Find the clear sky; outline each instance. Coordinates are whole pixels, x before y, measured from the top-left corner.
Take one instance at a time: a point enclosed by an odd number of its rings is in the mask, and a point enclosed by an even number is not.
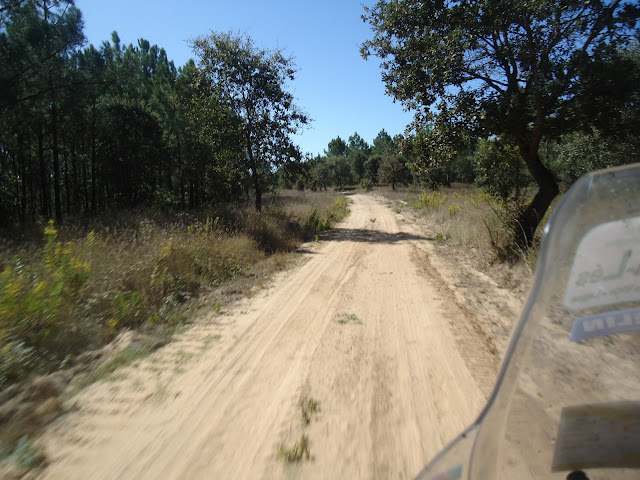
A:
[[[138,38],[144,38],[165,49],[169,58],[178,68],[194,57],[188,43],[189,39],[216,31],[237,31],[248,34],[260,47],[269,49],[280,48],[294,58],[299,71],[291,87],[297,99],[297,103],[314,121],[296,140],[304,153],[322,154],[331,139],[339,136],[345,140],[356,131],[370,144],[382,128],[393,136],[404,131],[412,116],[385,94],[377,59],[371,58],[367,61],[361,58],[359,51],[360,43],[373,36],[369,26],[362,21],[363,6],[359,0],[154,0],[76,0],[75,4],[83,13],[87,41],[97,47],[105,40],[110,40],[112,31],[116,30],[123,44],[137,44]],[[364,5],[374,5],[374,0],[365,0]]]

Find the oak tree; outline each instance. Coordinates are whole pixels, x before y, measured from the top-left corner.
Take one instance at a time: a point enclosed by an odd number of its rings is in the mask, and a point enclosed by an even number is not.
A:
[[[362,45],[362,56],[376,55],[382,59],[382,75],[388,93],[416,112],[415,131],[419,132],[432,121],[436,131],[451,132],[454,137],[464,130],[476,138],[498,137],[515,145],[521,158],[539,188],[536,195],[519,216],[515,242],[523,248],[531,246],[537,227],[559,190],[555,176],[540,158],[539,149],[543,139],[556,137],[584,127],[591,119],[582,112],[601,110],[623,112],[635,87],[622,76],[607,76],[607,89],[598,89],[598,95],[589,95],[604,71],[614,65],[618,71],[625,71],[626,60],[621,53],[637,40],[640,9],[634,0],[394,0],[380,1],[366,11],[363,19],[371,25],[374,36]]]
[[[248,171],[252,179],[256,210],[261,211],[265,177],[271,174],[275,167],[291,159],[300,159],[300,151],[290,137],[309,121],[306,115],[295,105],[293,96],[287,89],[288,83],[294,80],[296,71],[293,60],[278,49],[272,51],[259,48],[251,38],[231,33],[212,33],[208,36],[199,37],[191,43],[199,61],[199,66],[218,88],[221,101],[233,111],[240,120],[242,136]]]

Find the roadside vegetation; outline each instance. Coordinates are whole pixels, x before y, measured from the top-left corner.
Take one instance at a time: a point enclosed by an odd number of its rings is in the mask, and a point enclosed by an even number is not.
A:
[[[98,350],[126,329],[138,332],[132,348],[94,374],[94,380],[164,343],[200,304],[219,313],[234,296],[247,294],[288,263],[288,256],[305,240],[313,239],[349,212],[347,199],[334,193],[355,185],[365,192],[383,188],[397,210],[410,209],[433,225],[435,242],[471,246],[489,260],[533,267],[541,226],[560,196],[582,173],[637,161],[640,150],[640,51],[638,45],[639,6],[633,1],[442,2],[380,1],[363,11],[374,35],[362,45],[362,56],[379,55],[388,93],[416,114],[404,135],[390,136],[383,128],[370,144],[357,133],[331,139],[323,155],[305,156],[292,140],[309,121],[291,93],[297,66],[279,49],[261,49],[248,35],[214,32],[191,41],[195,59],[176,67],[163,48],[144,39],[124,46],[116,33],[98,47],[84,44],[82,13],[72,1],[2,0],[0,8],[0,324],[0,403],[15,396],[10,387],[32,377],[90,362],[85,352]],[[309,457],[308,438],[304,435],[286,458]],[[29,443],[14,435],[0,450],[9,454],[19,441],[22,450]],[[13,406],[0,412],[0,421],[14,416]],[[345,315],[340,323],[357,321]]]
[[[236,295],[249,293],[273,273],[287,265],[289,253],[348,213],[347,198],[330,193],[289,192],[267,198],[262,213],[257,213],[249,206],[224,206],[199,212],[171,215],[159,213],[131,212],[81,225],[58,227],[53,220],[44,227],[41,239],[25,242],[5,241],[0,253],[0,311],[2,322],[0,332],[0,389],[36,374],[44,374],[74,363],[75,359],[85,351],[99,348],[125,329],[136,329],[154,335],[170,335],[173,328],[185,321],[195,299],[208,298],[218,309]]]

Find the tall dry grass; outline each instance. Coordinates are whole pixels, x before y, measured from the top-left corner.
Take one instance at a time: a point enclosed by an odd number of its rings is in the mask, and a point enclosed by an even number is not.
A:
[[[439,237],[453,243],[474,247],[484,251],[490,251],[492,247],[492,237],[496,241],[506,234],[502,227],[499,214],[506,209],[501,203],[483,192],[478,188],[467,185],[458,185],[436,191],[427,191],[414,187],[380,192],[394,202],[394,208],[398,211],[409,209],[414,212],[417,218],[430,226]]]
[[[235,295],[246,294],[287,265],[289,256],[300,244],[348,213],[346,199],[335,194],[306,192],[285,192],[265,199],[263,212],[257,213],[248,205],[223,205],[197,212],[170,214],[158,211],[120,212],[112,216],[73,222],[60,227],[51,222],[43,228],[39,239],[27,241],[4,238],[0,258],[0,389],[34,375],[47,373],[74,363],[87,350],[100,348],[123,329],[136,329],[149,335],[170,336],[174,328],[187,320],[196,304],[193,299],[215,298],[215,310]]]
[[[457,184],[437,191],[428,191],[415,187],[400,188],[395,191],[388,189],[377,189],[380,193],[393,202],[393,208],[398,212],[408,212],[431,231],[435,241],[455,247],[461,247],[460,252],[473,257],[476,264],[491,268],[493,273],[501,275],[505,284],[511,287],[526,289],[534,273],[537,259],[539,238],[542,228],[540,228],[534,247],[525,252],[513,249],[513,223],[518,207],[508,204],[485,193],[479,188],[472,185]],[[553,208],[551,208],[541,223],[545,224]]]

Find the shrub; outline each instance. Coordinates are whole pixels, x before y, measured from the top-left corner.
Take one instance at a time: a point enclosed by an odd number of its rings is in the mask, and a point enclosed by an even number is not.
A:
[[[43,368],[60,354],[64,344],[72,343],[67,341],[70,326],[66,321],[65,314],[81,297],[83,287],[89,276],[91,266],[84,258],[94,239],[95,233],[90,233],[80,251],[72,242],[63,243],[57,240],[58,233],[52,220],[44,230],[46,243],[40,262],[30,266],[24,264],[20,258],[16,257],[6,264],[0,276],[0,339],[3,346],[0,352],[0,386],[20,380],[33,370]]]
[[[476,172],[476,183],[488,193],[506,201],[511,197],[518,200],[523,189],[531,183],[532,179],[525,166],[517,147],[509,143],[497,140],[483,140],[479,144],[475,154]]]
[[[366,192],[368,192],[372,191],[374,186],[374,182],[369,178],[364,178],[360,181],[360,185],[362,189]]]
[[[447,195],[439,191],[434,191],[429,193],[425,192],[419,197],[419,203],[421,207],[426,208],[437,208],[441,206],[447,202]]]

